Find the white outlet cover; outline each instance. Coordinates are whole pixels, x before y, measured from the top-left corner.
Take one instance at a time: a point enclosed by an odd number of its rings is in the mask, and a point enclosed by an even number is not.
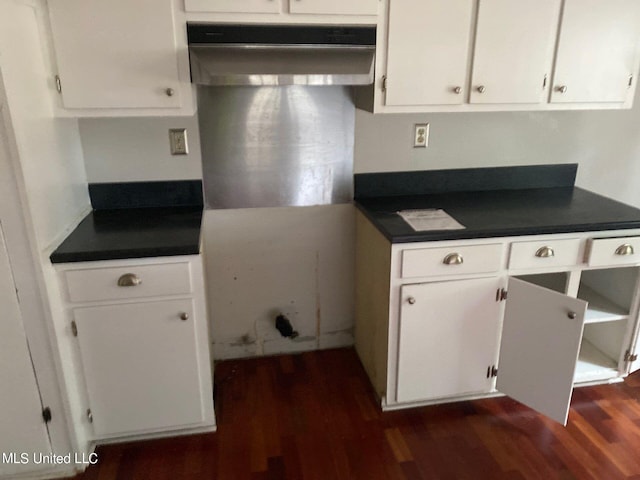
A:
[[[413,148],[425,148],[428,146],[429,138],[429,126],[428,122],[423,124],[414,124],[414,133]]]

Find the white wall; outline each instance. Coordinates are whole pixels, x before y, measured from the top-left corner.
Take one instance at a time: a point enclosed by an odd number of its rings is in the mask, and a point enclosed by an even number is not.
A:
[[[640,190],[637,185],[640,174],[640,90],[638,89],[634,109],[622,111],[524,112],[446,114],[374,115],[358,110],[356,118],[355,173],[496,166],[566,163],[579,163],[577,185],[640,208]],[[425,149],[412,149],[414,123],[430,123],[429,147]]]
[[[310,207],[292,207],[228,210],[210,210],[205,213],[204,223],[205,255],[209,307],[213,340],[213,353],[215,358],[228,358],[339,347],[353,344],[354,270],[355,216],[353,207],[347,204]],[[275,317],[282,312],[300,335],[296,339],[283,338],[274,327]]]
[[[41,253],[53,247],[64,235],[67,230],[89,206],[86,179],[77,121],[70,119],[58,119],[54,118],[53,101],[55,94],[52,69],[44,48],[46,44],[42,36],[44,2],[9,0],[2,3],[3,11],[0,17],[0,63],[8,101],[9,125],[13,126],[16,148],[25,182],[28,206],[33,216],[37,242]]]
[[[88,182],[93,183],[176,180],[202,179],[202,171],[197,117],[171,117],[169,118],[142,118],[84,119],[80,121],[80,130],[85,154]],[[174,156],[170,155],[168,130],[172,128],[186,128],[190,154]]]

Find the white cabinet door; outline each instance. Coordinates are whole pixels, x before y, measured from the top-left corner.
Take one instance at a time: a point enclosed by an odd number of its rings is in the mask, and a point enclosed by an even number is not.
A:
[[[191,300],[178,300],[82,308],[74,310],[82,364],[93,420],[93,428],[97,438],[130,432],[140,432],[197,423],[204,419],[199,377],[198,353],[194,320],[194,308]],[[189,316],[185,321],[181,317],[183,312]]]
[[[181,97],[172,0],[139,0],[133,3],[127,0],[50,0],[49,5],[53,37],[59,75],[61,79],[63,104],[65,108],[87,109],[142,108],[177,108],[181,106]]]
[[[329,14],[352,15],[377,15],[379,0],[289,0],[289,8],[291,13],[300,14]]]
[[[497,383],[497,390],[563,424],[566,424],[573,387],[574,374],[581,342],[587,303],[517,279],[509,278],[508,296],[501,341]]]
[[[555,103],[580,102],[624,102],[634,89],[629,87],[630,77],[636,71],[637,59],[640,3],[636,0],[566,0],[563,14],[559,40],[551,101]]]
[[[26,453],[31,461],[27,464],[8,462],[0,462],[0,476],[37,471],[48,466],[40,466],[32,464],[33,454],[49,455],[51,451],[47,429],[42,417],[42,406],[16,295],[16,290],[5,245],[3,231],[0,223],[0,306],[2,310],[2,317],[0,323],[0,387],[2,391],[0,398],[0,451],[8,456],[12,452],[18,455],[16,461],[21,462],[20,453]]]
[[[557,0],[540,0],[533,2],[529,0],[480,0],[479,6],[470,98],[470,103],[539,103],[544,101],[551,70],[561,2]]]
[[[473,0],[394,0],[389,3],[387,65],[386,71],[387,81],[385,104],[391,106],[462,104],[465,96],[464,88],[466,80]]]
[[[280,0],[184,0],[185,6],[185,11],[190,12],[208,12],[231,13],[279,13],[280,9]]]
[[[500,320],[504,302],[496,302],[496,292],[502,285],[503,281],[497,278],[478,279],[408,285],[401,288],[401,302],[397,390],[397,402],[407,402],[491,391],[492,379],[487,377],[487,369],[496,363]]]

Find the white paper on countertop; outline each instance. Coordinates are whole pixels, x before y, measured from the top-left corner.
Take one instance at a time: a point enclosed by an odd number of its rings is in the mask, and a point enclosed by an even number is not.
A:
[[[466,227],[459,223],[442,209],[416,209],[412,210],[403,210],[396,213],[416,231],[447,230],[452,230],[465,229]]]

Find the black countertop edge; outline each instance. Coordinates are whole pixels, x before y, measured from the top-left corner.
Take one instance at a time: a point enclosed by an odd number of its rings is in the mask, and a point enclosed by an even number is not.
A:
[[[182,180],[178,181],[158,181],[136,182],[104,183],[92,183],[88,185],[91,204],[95,210],[104,210],[142,208],[187,207],[203,207],[203,193],[201,180]]]
[[[540,188],[569,187],[574,186],[577,172],[577,164],[553,164],[547,165],[454,169],[398,172],[363,173],[354,175],[354,196],[356,200],[374,197],[439,194],[457,192],[501,190],[514,190]]]
[[[388,240],[392,243],[411,243],[433,241],[464,240],[527,236],[557,234],[563,234],[636,229],[640,229],[640,222],[633,224],[623,224],[617,223],[592,225],[594,224],[574,225],[563,227],[533,228],[494,230],[483,232],[474,231],[473,233],[457,233],[465,230],[454,230],[433,234],[429,234],[422,237],[418,235],[389,235],[385,232],[381,231]]]
[[[69,263],[91,261],[129,259],[200,254],[200,248],[203,211],[201,207],[169,207],[165,208],[151,208],[96,210],[89,213],[65,239],[50,256],[51,263]]]
[[[65,253],[53,253],[50,257],[51,263],[72,263],[92,261],[119,260],[169,256],[192,255],[200,254],[200,246],[188,245],[181,246],[168,248],[138,249],[127,249],[107,251],[91,252]]]

